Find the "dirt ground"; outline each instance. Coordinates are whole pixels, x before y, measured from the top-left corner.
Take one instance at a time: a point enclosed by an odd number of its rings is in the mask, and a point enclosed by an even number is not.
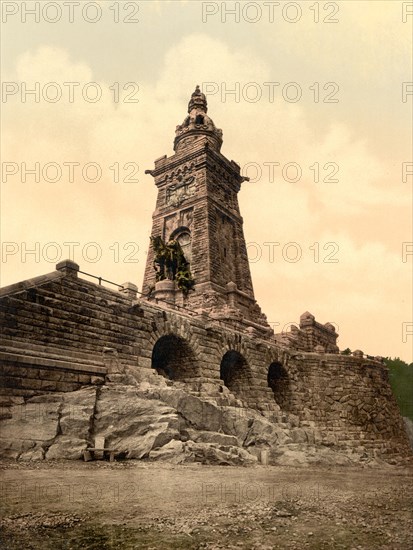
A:
[[[81,462],[57,462],[53,463],[2,463],[0,473],[1,549],[77,550],[82,549],[285,549],[413,549],[413,483],[411,470],[389,467],[385,469],[305,468],[204,466],[200,464],[174,465],[136,461],[113,463],[98,461],[85,463]]]

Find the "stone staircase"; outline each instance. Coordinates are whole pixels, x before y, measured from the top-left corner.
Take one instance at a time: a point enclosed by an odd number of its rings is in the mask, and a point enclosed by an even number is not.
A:
[[[74,391],[85,385],[92,384],[103,384],[106,371],[102,358],[96,357],[96,355],[76,350],[71,350],[53,345],[40,345],[17,339],[2,338],[0,346],[0,396],[26,398],[45,393]]]

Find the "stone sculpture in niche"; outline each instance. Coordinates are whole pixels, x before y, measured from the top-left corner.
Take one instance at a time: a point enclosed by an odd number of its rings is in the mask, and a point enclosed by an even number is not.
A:
[[[151,244],[154,251],[154,260],[153,265],[156,272],[156,281],[158,282],[166,279],[176,281],[178,288],[186,294],[190,291],[194,289],[195,283],[190,271],[189,263],[185,257],[180,244],[176,239],[170,239],[166,244],[160,236],[154,237],[151,236]]]

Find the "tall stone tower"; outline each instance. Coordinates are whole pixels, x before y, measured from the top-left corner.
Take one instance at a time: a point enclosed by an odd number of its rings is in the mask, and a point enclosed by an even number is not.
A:
[[[176,136],[174,142],[174,153],[171,157],[163,156],[155,161],[155,169],[145,171],[154,177],[158,192],[156,207],[153,216],[152,237],[160,236],[165,242],[172,238],[180,243],[195,281],[195,288],[186,296],[171,283],[155,285],[154,252],[150,246],[148,254],[143,286],[144,295],[151,291],[149,299],[157,298],[183,306],[194,311],[205,312],[214,317],[234,323],[251,326],[262,332],[270,332],[266,319],[255,300],[237,195],[243,181],[247,179],[240,175],[240,166],[233,161],[229,161],[221,152],[222,141],[222,130],[218,129],[208,114],[206,97],[197,86],[189,101],[188,114],[183,123],[176,127]]]

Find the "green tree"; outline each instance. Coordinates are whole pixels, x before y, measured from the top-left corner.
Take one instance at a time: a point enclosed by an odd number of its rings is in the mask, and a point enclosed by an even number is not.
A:
[[[389,369],[389,377],[391,386],[401,411],[402,416],[405,416],[413,420],[413,363],[408,364],[399,358],[400,357],[394,358],[386,357],[385,362]]]

